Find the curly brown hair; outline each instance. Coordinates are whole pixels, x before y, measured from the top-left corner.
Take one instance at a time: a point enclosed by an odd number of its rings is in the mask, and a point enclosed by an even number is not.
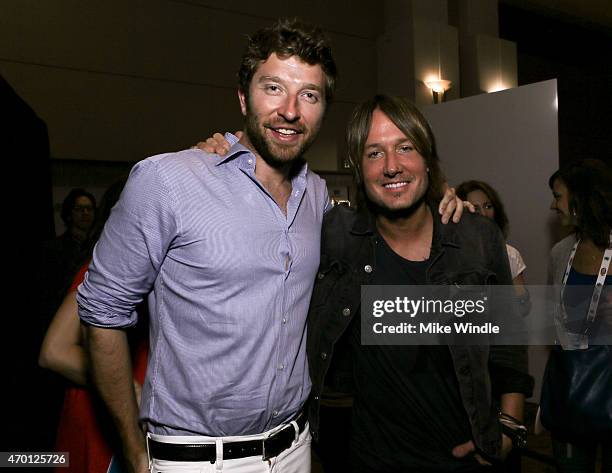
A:
[[[274,52],[281,58],[296,56],[309,65],[320,65],[326,77],[325,99],[327,104],[331,103],[334,95],[337,72],[336,66],[329,43],[321,28],[304,23],[297,19],[279,19],[272,26],[258,30],[254,35],[250,36],[246,49],[243,55],[238,74],[239,89],[247,97],[252,78],[260,63],[267,60]]]

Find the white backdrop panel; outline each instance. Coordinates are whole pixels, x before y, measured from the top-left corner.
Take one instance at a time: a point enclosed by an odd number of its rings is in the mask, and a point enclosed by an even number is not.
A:
[[[545,284],[549,252],[554,242],[554,217],[549,209],[551,195],[548,185],[548,178],[558,167],[558,113],[556,80],[550,80],[490,94],[484,94],[425,107],[424,112],[434,131],[443,168],[451,185],[455,186],[465,180],[476,179],[488,182],[499,192],[505,206],[510,223],[510,232],[508,241],[520,251],[527,266],[525,276],[528,284]],[[545,360],[545,351],[533,347],[530,351],[530,371],[536,380],[535,399],[539,399],[540,386]]]

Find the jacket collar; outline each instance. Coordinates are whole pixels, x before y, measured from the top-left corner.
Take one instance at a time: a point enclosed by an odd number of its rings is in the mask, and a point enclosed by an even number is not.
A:
[[[355,218],[350,232],[355,235],[360,236],[367,236],[372,235],[376,233],[376,229],[375,218],[373,214],[367,210],[358,210],[355,214]]]
[[[437,207],[435,209],[429,206],[433,216],[434,228],[433,233],[432,250],[436,251],[444,247],[461,248],[457,234],[457,228],[459,224],[452,223],[452,221],[446,224],[442,224],[440,215],[438,214]]]
[[[461,248],[457,236],[457,224],[451,222],[445,225],[441,223],[441,219],[436,208],[430,205],[430,210],[433,216],[434,227],[433,231],[432,248],[433,252],[437,252],[443,247],[448,246],[456,248]],[[351,229],[352,234],[358,236],[369,236],[373,235],[377,232],[375,220],[375,216],[368,210],[356,212],[356,216]]]

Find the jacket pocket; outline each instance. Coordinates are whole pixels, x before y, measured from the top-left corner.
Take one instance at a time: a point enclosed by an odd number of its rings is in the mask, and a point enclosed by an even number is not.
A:
[[[445,281],[441,283],[453,285],[458,287],[465,286],[479,286],[495,284],[496,280],[496,276],[494,272],[484,268],[472,268],[459,271],[445,273],[444,276]]]
[[[335,287],[337,287],[338,280],[344,272],[342,263],[337,260],[333,260],[322,254],[320,265],[316,276],[311,303],[311,310],[314,308],[326,305],[330,302],[330,298]]]

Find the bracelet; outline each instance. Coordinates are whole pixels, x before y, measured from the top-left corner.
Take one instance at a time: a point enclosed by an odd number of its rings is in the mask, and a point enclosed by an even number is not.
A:
[[[527,441],[526,437],[527,433],[527,428],[517,419],[507,414],[500,411],[498,415],[498,419],[501,425],[501,429],[502,433],[508,436],[512,441],[513,446],[517,448],[522,449],[526,447]]]
[[[527,288],[525,288],[525,293],[521,296],[517,298],[518,305],[521,317],[525,317],[530,314],[532,304],[531,303],[530,294]]]

